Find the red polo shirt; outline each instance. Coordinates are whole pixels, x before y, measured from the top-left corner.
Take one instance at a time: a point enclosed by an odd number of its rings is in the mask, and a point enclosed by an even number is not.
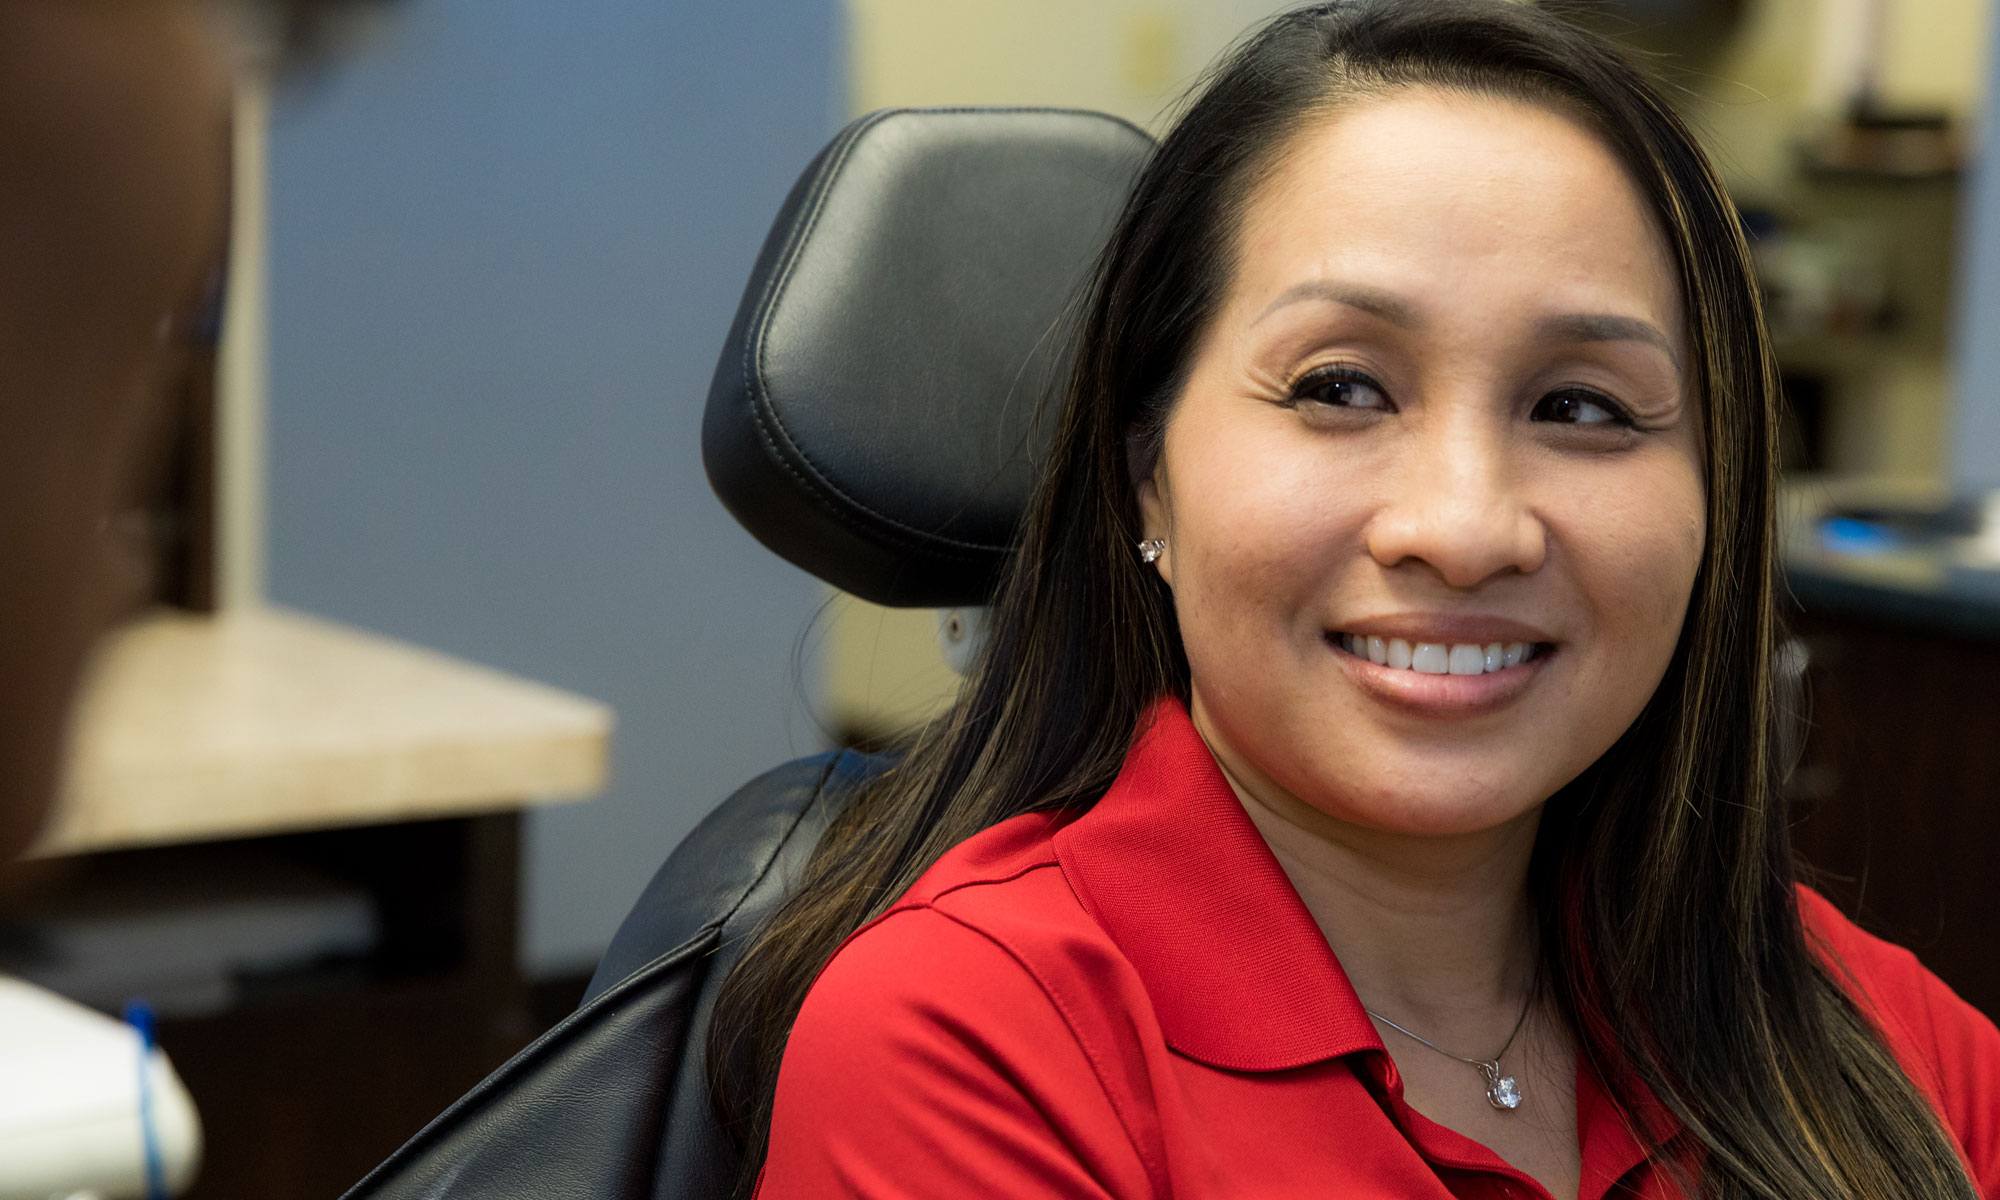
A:
[[[760,1199],[970,1197],[1348,1198],[1545,1197],[1546,1191],[1483,1145],[1429,1120],[1403,1102],[1401,1079],[1334,954],[1177,702],[1162,703],[1112,788],[1088,811],[1020,815],[948,851],[894,908],[850,936],[812,985],[784,1054]],[[1858,931],[1813,892],[1802,893],[1806,921],[1857,976],[1901,1061],[1940,1109],[1985,1195],[2000,1197],[2000,1031],[1900,950]],[[1575,1086],[1583,1200],[1598,1200],[1619,1184],[1641,1197],[1672,1195],[1587,1067]]]

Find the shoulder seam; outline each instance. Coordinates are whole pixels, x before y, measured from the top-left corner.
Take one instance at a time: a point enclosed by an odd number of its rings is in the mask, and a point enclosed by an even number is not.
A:
[[[916,903],[928,905],[960,891],[981,886],[990,886],[1008,883],[1034,872],[1057,866],[1056,859],[1051,858],[1026,865],[1004,876],[966,880],[953,884]]]
[[[1012,959],[1043,993],[1061,1018],[1088,1062],[1103,1094],[1117,1117],[1131,1147],[1145,1169],[1156,1194],[1169,1195],[1164,1167],[1148,1150],[1135,1133],[1133,1121],[1108,1082],[1104,1056],[1085,1036],[1072,1008],[1042,974],[1022,955],[1000,938],[972,923],[924,901],[902,910],[926,909],[984,939]],[[1031,870],[1053,864],[1037,864],[1007,878],[1014,878]],[[993,880],[973,882],[1004,882]]]
[[[935,901],[964,890],[978,886],[1003,884],[1020,878],[1036,870],[1055,865],[1053,860],[1028,865],[1002,877],[967,880],[952,884],[930,896],[917,896],[907,895],[848,934],[836,948],[835,955],[858,935],[900,913],[933,908]],[[949,915],[938,909],[939,915]]]

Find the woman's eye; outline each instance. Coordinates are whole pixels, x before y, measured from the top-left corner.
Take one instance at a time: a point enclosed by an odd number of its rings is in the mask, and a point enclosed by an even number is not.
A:
[[[1306,374],[1290,390],[1287,406],[1295,406],[1304,400],[1330,407],[1393,411],[1393,406],[1379,385],[1366,374],[1349,368],[1332,367],[1317,369]]]
[[[1630,426],[1632,421],[1614,401],[1587,391],[1571,389],[1552,393],[1542,399],[1535,408],[1531,419],[1572,425],[1607,425]]]

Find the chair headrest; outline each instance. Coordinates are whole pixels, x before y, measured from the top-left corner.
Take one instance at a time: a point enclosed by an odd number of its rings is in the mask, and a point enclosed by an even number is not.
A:
[[[1041,396],[1060,379],[1066,316],[1152,143],[1139,128],[1104,114],[1052,109],[937,109],[877,111],[850,124],[814,159],[790,192],[759,255],[712,382],[704,418],[703,457],[711,484],[730,512],[768,548],[829,583],[879,604],[940,607],[983,604],[994,586],[1028,499],[1039,444],[1032,419]]]

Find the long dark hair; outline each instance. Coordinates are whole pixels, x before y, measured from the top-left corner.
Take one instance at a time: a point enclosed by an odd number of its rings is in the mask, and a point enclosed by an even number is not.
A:
[[[784,1040],[812,979],[842,938],[887,907],[951,846],[1017,813],[1093,804],[1116,774],[1144,706],[1161,693],[1188,699],[1189,676],[1169,592],[1130,552],[1141,533],[1133,483],[1155,454],[1198,338],[1226,288],[1242,206],[1295,130],[1353,98],[1419,84],[1551,105],[1590,126],[1623,159],[1673,249],[1704,418],[1707,541],[1677,649],[1657,692],[1622,738],[1546,806],[1531,869],[1545,974],[1584,1052],[1630,1114],[1643,1102],[1622,1079],[1637,1079],[1692,1138],[1692,1154],[1652,1147],[1695,1193],[1711,1197],[1974,1197],[1971,1185],[1937,1118],[1803,932],[1774,742],[1774,435],[1778,386],[1746,245],[1733,206],[1698,144],[1653,86],[1609,43],[1546,12],[1505,0],[1352,0],[1290,10],[1257,29],[1213,70],[1145,167],[1103,253],[1078,323],[1075,360],[1015,556],[990,615],[990,638],[955,704],[917,734],[897,766],[863,786],[822,837],[796,893],[754,939],[722,988],[707,1050],[711,1086],[723,1124],[744,1141],[747,1182],[761,1163]]]

